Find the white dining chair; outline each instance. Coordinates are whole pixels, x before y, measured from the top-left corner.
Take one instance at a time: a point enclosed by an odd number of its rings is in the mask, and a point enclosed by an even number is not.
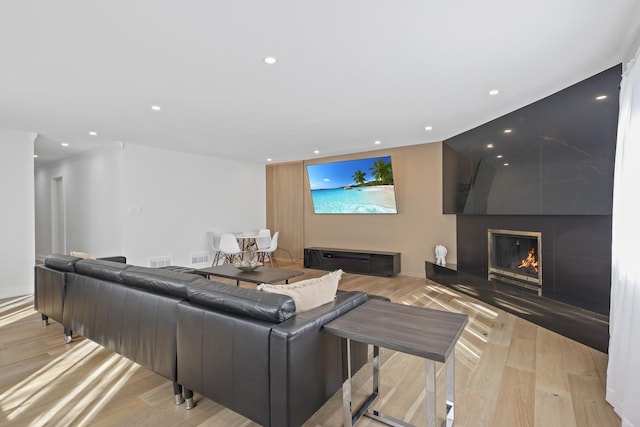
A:
[[[270,239],[271,237],[271,233],[270,229],[261,229],[258,231],[258,235],[265,236],[269,236]]]
[[[263,262],[264,254],[270,247],[271,243],[271,236],[258,236],[255,240],[255,249],[253,253],[254,259],[259,262]]]
[[[220,258],[221,252],[220,247],[221,233],[216,231],[208,231],[213,256],[212,259],[212,267],[218,265]]]
[[[269,247],[265,249],[258,249],[257,254],[258,258],[261,262],[266,263],[267,259],[272,267],[275,265],[277,268],[277,262],[275,259],[275,252],[277,249],[278,243],[279,231],[276,231],[271,239]]]
[[[221,235],[220,244],[220,250],[224,257],[224,263],[234,263],[236,259],[241,260],[243,257],[244,251],[242,251],[234,234],[229,233],[225,233]]]
[[[272,238],[271,233],[269,229],[262,229],[258,231],[258,235],[255,239],[255,250],[256,250],[255,254],[258,261],[261,261],[260,256],[260,251],[266,250],[270,247]]]

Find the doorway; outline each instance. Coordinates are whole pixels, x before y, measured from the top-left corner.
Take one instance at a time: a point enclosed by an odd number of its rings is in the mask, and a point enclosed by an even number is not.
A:
[[[52,253],[66,254],[66,225],[65,202],[64,195],[63,176],[53,178],[52,184],[52,210],[51,223],[52,237]]]

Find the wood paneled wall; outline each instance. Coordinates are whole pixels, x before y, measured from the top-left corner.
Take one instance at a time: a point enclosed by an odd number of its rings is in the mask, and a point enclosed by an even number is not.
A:
[[[273,232],[280,231],[276,258],[291,258],[295,260],[303,259],[304,249],[304,165],[303,161],[270,165],[266,165],[266,226]]]

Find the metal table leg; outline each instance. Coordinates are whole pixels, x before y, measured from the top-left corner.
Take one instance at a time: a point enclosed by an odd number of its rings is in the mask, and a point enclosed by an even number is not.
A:
[[[351,384],[352,373],[351,358],[351,340],[346,338],[347,377],[343,384],[342,392],[343,396],[343,414],[344,426],[354,426],[363,415],[390,426],[399,427],[408,427],[412,425],[370,408],[371,404],[376,400],[379,394],[379,373],[380,369],[379,346],[373,346],[373,364],[372,393],[353,415],[351,409],[352,403],[351,398],[352,393]],[[436,380],[435,361],[427,359],[425,363],[425,383],[426,394],[425,398],[426,422],[426,427],[436,427]],[[446,418],[443,424],[446,427],[453,427],[454,421],[455,363],[455,350],[447,358],[445,362],[446,376]]]
[[[435,362],[427,359],[425,363],[426,394],[425,398],[426,420],[426,427],[436,427],[436,401]]]
[[[452,427],[454,423],[455,382],[455,348],[449,355],[445,361],[446,371],[446,414],[445,427]]]
[[[345,426],[354,426],[363,415],[376,420],[387,425],[397,427],[411,427],[411,424],[409,424],[370,408],[371,404],[376,400],[379,394],[380,351],[379,346],[373,346],[373,364],[372,393],[356,411],[352,416],[351,409],[351,379],[352,375],[351,366],[351,360],[350,339],[346,339],[347,349],[347,378],[343,384],[343,417]]]
[[[363,415],[377,419],[383,415],[375,411],[371,410],[370,406],[377,398],[379,394],[379,346],[373,346],[374,353],[373,360],[373,390],[371,394],[361,406],[356,411],[352,416],[351,409],[351,379],[352,375],[351,358],[351,350],[350,339],[346,339],[347,351],[346,350],[347,364],[347,378],[343,384],[343,417],[345,426],[352,426],[356,424]]]

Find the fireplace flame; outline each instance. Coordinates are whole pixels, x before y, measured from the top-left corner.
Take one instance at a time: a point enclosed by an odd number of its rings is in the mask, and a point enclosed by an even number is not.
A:
[[[528,253],[527,259],[522,259],[520,265],[516,268],[521,269],[526,269],[530,273],[538,273],[538,266],[539,264],[536,256],[536,252],[535,248],[531,248]]]

